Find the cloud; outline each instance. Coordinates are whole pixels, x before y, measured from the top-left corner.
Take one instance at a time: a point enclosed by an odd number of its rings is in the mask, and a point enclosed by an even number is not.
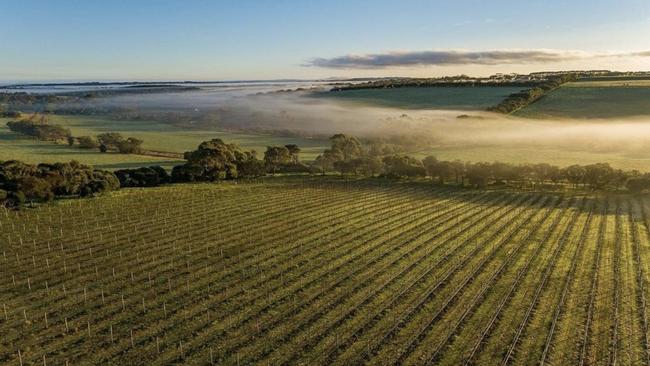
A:
[[[613,57],[650,57],[650,51],[646,51],[623,53],[590,53],[582,51],[568,50],[525,49],[521,50],[493,50],[481,51],[443,50],[396,52],[360,55],[348,55],[331,58],[313,58],[305,66],[339,69],[373,69],[408,66],[421,66],[472,65],[526,64],[533,63],[552,63],[596,58]]]

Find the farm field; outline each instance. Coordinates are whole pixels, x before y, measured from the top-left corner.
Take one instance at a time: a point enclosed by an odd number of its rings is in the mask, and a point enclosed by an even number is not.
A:
[[[548,94],[538,101],[515,113],[515,115],[523,117],[543,118],[618,118],[640,116],[650,116],[650,80],[642,80],[633,79],[629,80],[581,81],[566,84]]]
[[[255,149],[261,157],[267,145],[297,144],[302,148],[301,156],[307,160],[313,160],[325,147],[328,142],[318,140],[223,132],[219,131],[184,129],[160,122],[152,121],[118,120],[102,116],[50,115],[49,123],[60,125],[70,129],[74,136],[93,136],[106,132],[120,132],[126,137],[134,137],[144,140],[143,148],[148,150],[181,153],[195,149],[201,142],[214,138],[220,138],[229,143],[236,143],[246,150]],[[16,159],[30,163],[53,162],[68,161],[74,159],[101,169],[115,169],[155,164],[170,168],[183,162],[180,160],[138,155],[101,154],[97,151],[90,151],[64,145],[37,141],[12,132],[6,127],[6,123],[12,119],[0,118],[0,160]]]
[[[647,320],[650,272],[650,239],[648,213],[650,202],[646,196],[560,194],[437,188],[426,182],[287,178],[235,184],[201,184],[125,190],[93,199],[70,200],[14,212],[0,212],[0,304],[0,363],[13,364],[189,364],[246,364],[373,365],[545,364],[554,365],[647,364],[650,359]]]
[[[0,117],[0,161],[17,160],[32,164],[44,163],[67,162],[71,160],[76,160],[82,163],[91,165],[96,168],[109,170],[150,165],[160,165],[170,168],[182,161],[150,156],[112,153],[103,153],[80,149],[63,144],[39,141],[13,132],[8,129],[6,124],[10,119]]]
[[[513,87],[403,87],[391,89],[366,89],[313,93],[311,97],[320,98],[329,98],[350,103],[409,109],[433,109],[456,110],[483,110],[490,106],[497,104],[510,94],[520,91],[523,88]]]

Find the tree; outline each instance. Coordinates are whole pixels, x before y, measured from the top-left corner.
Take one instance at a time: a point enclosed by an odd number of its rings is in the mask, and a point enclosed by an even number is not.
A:
[[[300,160],[299,157],[301,150],[297,145],[293,144],[288,144],[284,146],[286,147],[288,151],[290,156],[290,159],[293,164],[298,164]]]
[[[237,166],[239,177],[246,178],[254,178],[262,176],[266,173],[266,168],[264,162],[256,158],[256,153],[253,149],[253,151],[244,153],[244,157],[238,161]]]
[[[173,182],[192,182],[205,180],[203,175],[204,171],[203,167],[196,165],[188,164],[173,166],[171,177]]]
[[[166,170],[159,166],[151,166],[149,167],[143,167],[135,169],[124,169],[115,171],[114,173],[119,180],[121,187],[153,187],[170,182],[171,179]]]
[[[352,160],[354,172],[373,177],[381,173],[383,168],[383,164],[382,160],[378,157],[374,156],[365,156]]]
[[[94,170],[89,166],[83,165],[75,161],[67,163],[41,164],[36,166],[16,161],[0,162],[0,190],[7,192],[5,199],[9,201],[9,206],[15,206],[27,201],[34,202],[47,201],[60,196],[87,196],[119,188],[119,182],[113,173],[99,170]]]
[[[392,156],[383,157],[384,169],[387,176],[396,178],[407,177],[416,177],[420,176],[423,177],[426,175],[426,171],[421,161],[407,155],[392,155]]]
[[[464,185],[465,176],[466,172],[466,167],[464,163],[458,160],[456,160],[450,163],[453,171],[455,182],[458,184]]]
[[[291,156],[290,152],[288,148],[283,146],[268,146],[264,154],[264,160],[266,164],[268,169],[274,174],[276,173],[278,167],[282,164],[286,164],[291,161]]]
[[[640,193],[642,192],[650,189],[650,178],[648,177],[633,177],[635,178],[630,178],[626,183],[626,188],[630,191],[634,193]]]
[[[340,160],[347,161],[354,159],[361,156],[363,152],[362,146],[360,141],[355,137],[349,137],[343,134],[336,134],[330,137],[331,146],[331,150],[336,152],[342,156]]]
[[[478,163],[474,164],[467,164],[467,178],[470,185],[476,188],[482,188],[486,187],[491,177],[491,168],[489,163]]]
[[[326,171],[333,169],[333,165],[332,161],[328,160],[324,153],[316,157],[313,164],[320,171],[322,175],[325,175]]]
[[[215,139],[203,142],[198,146],[197,150],[187,152],[183,155],[188,162],[183,166],[178,166],[171,172],[176,182],[187,177],[187,181],[202,180],[213,181],[221,179],[234,179],[238,177],[238,164],[247,159],[247,155],[238,148],[237,144],[226,144],[220,139]]]
[[[40,140],[47,141],[55,141],[64,140],[68,141],[71,134],[70,130],[58,125],[50,125],[45,122],[35,122],[32,120],[23,120],[19,121],[11,121],[6,124],[11,131],[25,135],[34,137]],[[36,119],[33,115],[31,119]]]
[[[577,188],[579,184],[585,184],[586,169],[582,166],[578,165],[572,165],[561,170],[561,175],[563,176],[571,183]]]
[[[109,133],[104,133],[97,136],[97,140],[100,145],[100,151],[104,152],[108,150],[117,150],[121,142],[125,141],[123,137],[120,133],[112,132],[107,132]],[[102,151],[102,146],[104,150]]]
[[[144,141],[134,138],[130,137],[125,140],[119,141],[117,144],[117,148],[120,153],[127,154],[138,154],[142,152],[141,146]]]
[[[609,164],[605,163],[596,163],[584,167],[585,171],[585,175],[584,178],[586,183],[594,190],[601,189],[611,183],[613,176],[614,170]]]
[[[99,143],[93,138],[89,136],[82,136],[77,138],[78,144],[79,144],[79,148],[88,149],[95,149],[99,147]]]

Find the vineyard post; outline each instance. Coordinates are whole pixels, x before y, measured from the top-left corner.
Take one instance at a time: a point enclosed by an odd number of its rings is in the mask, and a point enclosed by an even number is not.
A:
[[[182,341],[179,341],[179,346],[181,360],[182,359],[184,358],[184,354],[183,349]]]

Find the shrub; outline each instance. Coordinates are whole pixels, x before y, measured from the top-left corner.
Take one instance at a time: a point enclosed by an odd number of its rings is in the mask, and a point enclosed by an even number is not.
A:
[[[169,174],[160,166],[152,166],[150,167],[144,167],[136,169],[126,169],[115,171],[115,175],[118,179],[121,187],[152,187],[171,182]]]
[[[135,138],[130,137],[125,140],[119,141],[117,145],[117,148],[120,153],[127,154],[140,154],[142,151],[141,144],[142,146],[143,141]]]
[[[79,148],[88,149],[96,149],[100,146],[96,139],[89,136],[82,136],[77,138],[77,140],[79,144]]]

